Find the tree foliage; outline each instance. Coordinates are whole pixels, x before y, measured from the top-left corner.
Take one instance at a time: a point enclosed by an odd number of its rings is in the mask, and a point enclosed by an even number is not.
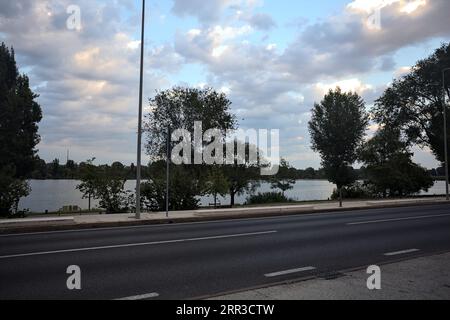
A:
[[[241,195],[247,192],[253,192],[259,187],[261,178],[260,171],[262,166],[259,151],[256,146],[239,141],[227,142],[226,147],[230,150],[234,150],[232,164],[227,164],[223,166],[223,172],[228,182],[229,188],[228,194],[230,195],[230,205],[232,208],[235,204],[235,199],[236,195]],[[251,162],[250,160],[249,154],[258,154],[258,159],[256,163]],[[238,151],[241,147],[243,143],[245,152],[241,155]],[[230,146],[232,143],[234,147]]]
[[[38,134],[38,124],[42,117],[42,112],[40,106],[35,100],[38,96],[30,88],[28,76],[19,73],[15,60],[14,50],[7,47],[3,42],[0,46],[0,168],[10,165],[14,167],[14,176],[17,178],[25,178],[33,169],[37,159],[35,146],[40,142],[40,137]]]
[[[7,168],[0,168],[0,216],[13,216],[19,214],[18,206],[21,198],[28,196],[31,190],[27,182],[23,180],[14,178],[11,167]]]
[[[444,162],[444,155],[443,108],[444,99],[442,69],[450,67],[450,43],[446,43],[436,50],[431,56],[416,63],[409,74],[397,79],[393,83],[376,102],[373,112],[377,122],[387,127],[401,129],[409,144],[419,144],[430,148],[440,162]],[[450,73],[446,75],[445,92],[450,98]],[[447,113],[450,114],[450,110],[447,104]],[[450,116],[447,124],[450,129]],[[450,139],[450,130],[447,134],[447,138]]]
[[[400,197],[415,194],[423,190],[427,191],[433,185],[433,181],[427,170],[414,163],[412,159],[413,154],[409,150],[408,143],[401,138],[401,133],[400,129],[386,128],[382,128],[377,133],[362,149],[361,154],[361,160],[366,164],[366,171],[368,178],[365,183],[371,192],[375,197]]]
[[[290,164],[284,159],[280,160],[279,170],[277,174],[278,175],[273,176],[270,182],[271,182],[271,188],[275,190],[277,189],[281,190],[283,196],[284,196],[286,191],[291,190],[292,190],[297,180],[293,178]]]
[[[217,207],[218,199],[218,195],[223,197],[227,194],[229,190],[230,184],[225,175],[222,169],[222,167],[218,166],[212,166],[209,170],[208,176],[206,177],[205,188],[205,195],[211,195],[214,199],[214,206]]]
[[[91,211],[91,199],[95,196],[96,190],[97,173],[97,169],[93,163],[96,159],[94,158],[87,161],[80,166],[80,175],[81,183],[76,187],[82,194],[82,198],[90,200],[89,201],[88,207]]]
[[[165,158],[167,145],[167,128],[178,129],[184,129],[190,132],[193,137],[194,134],[194,125],[196,121],[202,121],[203,131],[211,129],[219,129],[225,137],[227,130],[234,130],[237,126],[236,118],[230,111],[231,103],[224,93],[219,93],[210,88],[203,89],[176,87],[169,90],[159,92],[156,96],[149,101],[152,111],[147,115],[146,129],[148,138],[147,149],[148,154],[155,160]]]
[[[190,165],[179,165],[181,166],[170,165],[169,196],[169,210],[173,211],[180,210],[193,210],[198,208],[199,204],[198,196],[204,195],[204,178],[200,170]],[[164,211],[166,208],[166,161],[158,161],[149,165],[149,174],[151,178],[146,182],[142,184],[141,193],[144,199],[144,205],[151,211]]]
[[[124,213],[129,211],[134,201],[133,197],[130,191],[124,189],[127,178],[123,175],[121,171],[117,171],[114,167],[103,166],[99,167],[94,166],[93,163],[94,159],[87,161],[83,168],[81,182],[77,187],[83,194],[83,198],[90,200],[92,198],[98,200],[100,208],[104,209],[108,214],[119,213]]]

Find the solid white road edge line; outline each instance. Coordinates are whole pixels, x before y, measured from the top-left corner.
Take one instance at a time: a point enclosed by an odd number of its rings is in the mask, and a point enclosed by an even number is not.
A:
[[[72,249],[30,253],[0,256],[0,259],[5,259],[22,257],[37,256],[66,253],[102,250],[120,248],[147,246],[157,245],[178,243],[189,242],[194,242],[208,240],[226,239],[233,238],[246,237],[271,234],[278,232],[276,231],[266,231],[262,232],[259,232],[240,234],[227,235],[198,238],[185,239],[175,240],[159,241],[143,243],[128,244],[107,246],[84,248]]]
[[[277,272],[266,274],[265,273],[265,277],[270,277],[268,278],[275,277],[286,275],[303,272],[315,270],[317,268],[313,267],[309,266],[310,267],[305,267],[301,268],[293,269]]]
[[[386,253],[383,255],[387,256],[391,256],[400,255],[404,254],[417,252],[421,250],[418,249],[407,249],[409,250],[405,250],[394,252]]]
[[[114,300],[121,301],[129,301],[144,300],[159,297],[159,294],[155,292],[156,293],[152,293],[146,294],[133,296],[117,299]]]
[[[392,222],[410,220],[415,220],[431,218],[447,217],[450,216],[450,214],[441,214],[439,215],[431,215],[423,216],[409,217],[401,218],[389,219],[379,220],[365,221],[348,223],[346,224],[350,226],[353,225],[357,225],[370,224],[381,223]]]

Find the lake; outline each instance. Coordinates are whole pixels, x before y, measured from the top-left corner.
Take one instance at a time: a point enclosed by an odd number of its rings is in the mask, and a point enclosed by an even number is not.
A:
[[[84,209],[88,208],[88,199],[82,199],[82,195],[76,188],[80,181],[72,180],[31,180],[30,184],[32,191],[30,195],[20,201],[20,209],[29,209],[33,212],[57,211],[67,205],[76,205]],[[286,196],[297,201],[327,200],[331,195],[335,186],[327,181],[319,180],[300,180],[296,182],[293,190],[286,192]],[[422,193],[422,195],[440,195],[445,194],[445,181],[437,181],[435,185],[426,193]],[[264,182],[256,192],[266,192],[271,191],[270,184]],[[208,206],[208,204],[213,203],[213,197],[201,197],[201,206]],[[248,195],[236,196],[236,204],[244,204]],[[126,190],[135,190],[135,181],[128,181],[126,184]],[[221,204],[225,205],[230,203],[229,197],[219,199]],[[97,205],[97,201],[92,201],[92,208]]]

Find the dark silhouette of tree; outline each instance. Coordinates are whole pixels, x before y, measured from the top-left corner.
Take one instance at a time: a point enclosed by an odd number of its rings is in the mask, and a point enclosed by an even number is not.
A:
[[[3,43],[0,46],[0,174],[2,178],[0,182],[0,215],[10,215],[16,213],[20,198],[29,194],[29,188],[23,180],[32,173],[38,158],[36,147],[40,140],[38,133],[38,124],[43,116],[40,106],[35,100],[38,96],[30,88],[28,76],[19,73],[16,63],[14,50]]]
[[[52,163],[51,164],[51,172],[52,176],[56,179],[59,177],[60,171],[60,164],[59,159],[54,159]]]
[[[401,197],[411,195],[430,188],[434,184],[433,180],[427,170],[414,163],[412,159],[413,154],[409,150],[408,143],[402,140],[400,129],[384,128],[379,130],[375,136],[361,149],[361,159],[365,164],[368,177],[365,183],[374,196],[380,197]]]
[[[373,111],[376,121],[382,125],[393,128],[399,128],[406,138],[409,144],[417,144],[429,147],[440,162],[444,163],[444,155],[443,108],[444,100],[442,70],[450,67],[450,43],[445,43],[429,57],[416,63],[410,73],[396,80],[392,84],[377,101]],[[445,92],[450,98],[450,73],[446,75]],[[450,109],[447,104],[447,113],[450,114]],[[450,116],[447,124],[450,129]],[[450,132],[447,132],[447,138],[450,139]]]

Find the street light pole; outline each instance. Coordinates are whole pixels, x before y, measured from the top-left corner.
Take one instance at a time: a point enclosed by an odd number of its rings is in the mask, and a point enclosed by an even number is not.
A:
[[[446,96],[445,75],[446,71],[450,71],[450,68],[446,68],[442,70],[443,88],[443,104],[444,126],[444,148],[445,163],[446,185],[446,197],[447,201],[450,200],[449,189],[449,171],[448,150],[448,142],[447,121],[447,115]]]
[[[142,14],[141,37],[141,46],[140,69],[140,78],[139,101],[138,129],[137,156],[137,179],[136,186],[136,219],[141,219],[141,168],[142,146],[142,126],[143,104],[143,82],[144,52],[144,43],[145,21],[145,0],[142,0]]]
[[[167,154],[166,165],[166,218],[169,218],[169,198],[170,178],[170,173],[171,153],[171,130],[170,125],[167,129],[167,138],[166,145],[167,151],[166,149]]]

